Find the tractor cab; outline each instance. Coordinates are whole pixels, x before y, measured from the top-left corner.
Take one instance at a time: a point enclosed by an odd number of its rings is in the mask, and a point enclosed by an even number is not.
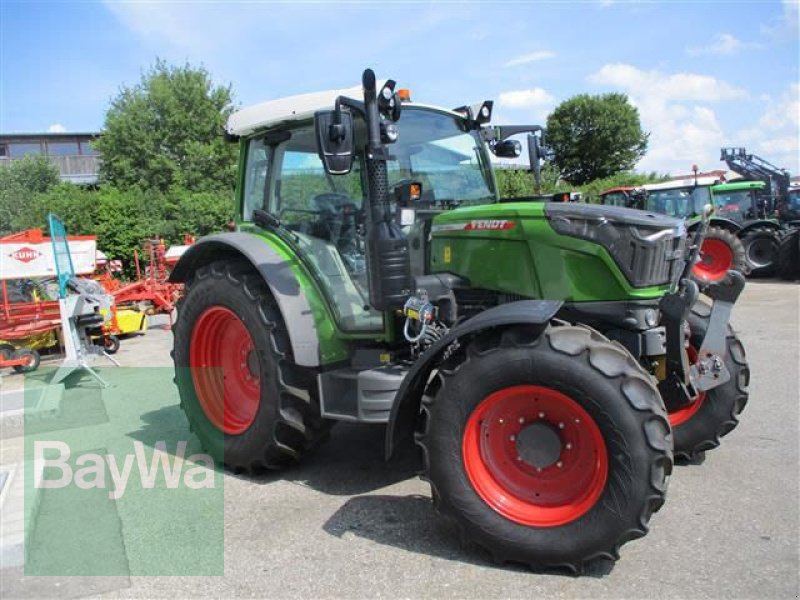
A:
[[[434,215],[458,207],[492,204],[499,200],[489,156],[489,147],[506,156],[519,155],[519,142],[506,141],[496,131],[482,128],[470,107],[453,110],[411,102],[407,93],[397,97],[396,123],[382,118],[382,141],[391,144],[385,158],[387,187],[384,202],[370,214],[368,162],[370,147],[366,111],[355,100],[347,110],[351,155],[342,168],[326,164],[324,119],[339,98],[357,97],[362,91],[358,88],[310,94],[261,104],[233,114],[229,122],[229,133],[240,138],[242,160],[237,194],[241,230],[263,227],[265,212],[272,228],[284,238],[313,272],[335,312],[336,325],[345,332],[359,334],[385,330],[384,315],[370,299],[367,227],[368,219],[386,222],[395,239],[413,234],[421,239],[409,252],[420,249]],[[421,252],[415,270],[421,273],[426,256]],[[532,128],[518,128],[506,132],[507,137]]]

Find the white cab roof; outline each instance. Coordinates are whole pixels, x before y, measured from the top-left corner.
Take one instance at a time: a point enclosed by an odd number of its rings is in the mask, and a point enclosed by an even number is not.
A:
[[[689,178],[674,180],[661,183],[647,184],[640,186],[647,190],[666,190],[687,187],[691,187],[695,185],[695,180],[694,176]],[[708,186],[717,184],[721,182],[718,177],[710,176],[702,176],[697,178],[696,182],[698,186]]]
[[[255,131],[282,122],[311,118],[316,111],[333,109],[337,97],[341,95],[350,97],[356,100],[363,100],[363,89],[360,85],[349,88],[330,90],[291,96],[246,107],[232,114],[228,119],[227,128],[229,133],[241,136],[249,135]],[[375,87],[379,90],[385,85],[385,80],[378,80]]]

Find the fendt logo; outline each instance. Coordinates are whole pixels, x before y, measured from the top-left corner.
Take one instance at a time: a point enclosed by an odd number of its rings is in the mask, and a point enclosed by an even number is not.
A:
[[[18,248],[15,252],[9,254],[8,256],[12,258],[21,262],[26,263],[30,262],[42,255],[39,251],[29,247]]]
[[[505,220],[474,220],[464,226],[464,230],[505,230],[513,228],[515,224],[513,221]]]

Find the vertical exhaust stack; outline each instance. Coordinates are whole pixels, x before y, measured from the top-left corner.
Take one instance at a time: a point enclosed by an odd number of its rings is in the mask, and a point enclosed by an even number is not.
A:
[[[363,72],[364,103],[366,115],[368,142],[366,152],[368,187],[366,214],[366,248],[370,303],[376,310],[382,311],[402,307],[411,291],[411,283],[408,241],[404,233],[391,214],[391,201],[388,187],[387,164],[388,154],[381,140],[380,119],[378,108],[375,74],[370,68]]]

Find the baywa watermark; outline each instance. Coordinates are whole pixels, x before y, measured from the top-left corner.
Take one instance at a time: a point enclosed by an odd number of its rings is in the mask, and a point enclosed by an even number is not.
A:
[[[184,459],[188,441],[178,441],[174,454],[170,455],[165,441],[158,441],[153,446],[154,450],[148,462],[143,442],[133,441],[133,452],[125,455],[89,453],[75,454],[74,467],[68,463],[74,455],[68,444],[62,441],[39,441],[34,441],[34,461],[40,463],[44,469],[42,478],[34,483],[34,487],[44,489],[60,489],[73,485],[80,489],[108,489],[108,498],[115,500],[123,498],[135,466],[142,489],[155,489],[161,472],[166,489],[176,489],[182,484],[189,489],[211,489],[215,488],[214,461],[210,454],[196,453]],[[61,473],[56,479],[47,477],[55,470]],[[109,478],[105,477],[107,467]],[[53,452],[57,453],[56,457],[52,457]]]

